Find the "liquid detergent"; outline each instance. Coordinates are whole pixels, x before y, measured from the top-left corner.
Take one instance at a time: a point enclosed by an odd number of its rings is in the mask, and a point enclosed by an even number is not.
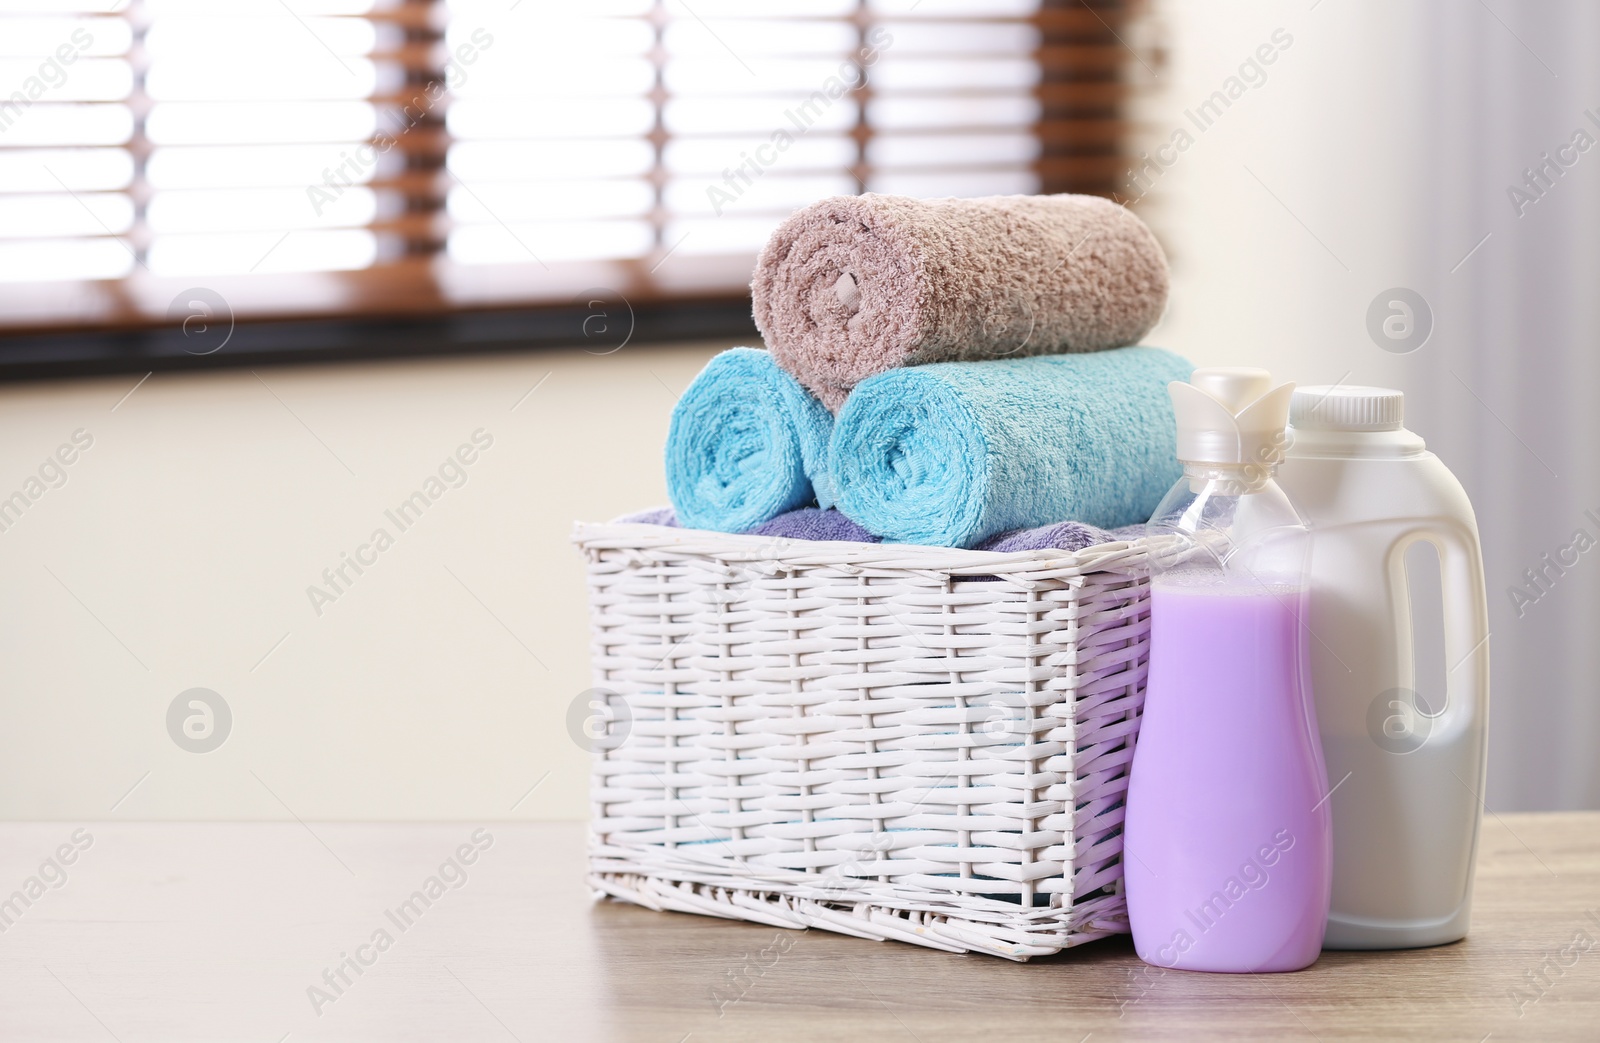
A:
[[[1489,676],[1487,605],[1478,532],[1472,507],[1459,482],[1418,436],[1403,427],[1403,395],[1398,390],[1324,385],[1296,390],[1291,405],[1292,443],[1281,469],[1281,482],[1311,526],[1311,665],[1319,728],[1333,793],[1334,870],[1326,946],[1343,949],[1408,948],[1456,941],[1468,932],[1487,747]],[[1414,611],[1407,573],[1408,550],[1430,543],[1438,552],[1443,609],[1442,685],[1425,683],[1416,648]]]
[[[1308,529],[1272,476],[1281,455],[1292,384],[1274,387],[1264,370],[1201,370],[1186,384],[1171,384],[1185,474],[1153,515],[1148,531],[1152,542],[1151,651],[1144,712],[1129,783],[1124,840],[1125,884],[1136,951],[1145,962],[1176,969],[1236,972],[1293,971],[1314,963],[1322,946],[1332,876],[1327,782],[1312,704],[1306,632]]]

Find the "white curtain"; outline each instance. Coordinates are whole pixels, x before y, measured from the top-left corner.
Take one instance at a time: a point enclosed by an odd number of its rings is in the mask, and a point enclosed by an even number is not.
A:
[[[1600,5],[1579,0],[1500,2],[1495,17],[1462,17],[1464,5],[1432,0],[1417,104],[1436,117],[1418,145],[1438,162],[1439,178],[1415,227],[1404,230],[1421,254],[1446,271],[1460,260],[1461,231],[1491,236],[1456,272],[1439,280],[1439,350],[1419,352],[1424,377],[1412,385],[1417,415],[1473,495],[1484,541],[1489,582],[1494,685],[1489,793],[1491,807],[1588,809],[1600,804],[1600,545],[1584,554],[1582,535],[1600,542],[1600,346],[1600,127],[1584,113],[1600,114]],[[1511,192],[1535,166],[1546,166],[1544,196],[1531,204]],[[1544,573],[1537,586],[1526,580],[1528,569]],[[1595,145],[1580,153],[1585,134]]]

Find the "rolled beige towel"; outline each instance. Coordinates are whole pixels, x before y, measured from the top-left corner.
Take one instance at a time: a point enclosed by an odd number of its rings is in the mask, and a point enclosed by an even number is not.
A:
[[[1162,249],[1146,225],[1126,208],[1099,197],[1071,194],[923,200],[876,194],[827,198],[797,211],[775,231],[761,253],[752,280],[754,319],[775,359],[835,413],[858,381],[896,367],[936,362],[1104,350],[1137,343],[1160,319],[1168,294],[1168,269]]]

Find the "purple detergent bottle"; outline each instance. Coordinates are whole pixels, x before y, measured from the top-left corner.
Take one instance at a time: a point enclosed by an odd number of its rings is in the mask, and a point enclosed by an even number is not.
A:
[[[1322,946],[1332,880],[1330,808],[1310,679],[1306,624],[1309,531],[1273,476],[1283,454],[1292,383],[1274,387],[1266,370],[1201,368],[1188,383],[1169,384],[1178,424],[1178,455],[1186,473],[1157,509],[1148,527],[1152,555],[1151,644],[1146,700],[1128,788],[1124,840],[1125,890],[1136,951],[1144,962],[1168,968],[1228,972],[1296,971],[1314,963]]]

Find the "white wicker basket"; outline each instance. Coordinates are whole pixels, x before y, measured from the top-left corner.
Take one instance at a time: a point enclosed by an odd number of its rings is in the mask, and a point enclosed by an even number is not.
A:
[[[596,691],[617,725],[594,755],[590,880],[599,891],[641,905],[1024,959],[1128,929],[1121,883],[1121,809],[1143,698],[1149,626],[1143,543],[1110,543],[1077,553],[1038,551],[1007,554],[915,546],[808,542],[624,524],[579,526],[575,539],[589,559]]]

